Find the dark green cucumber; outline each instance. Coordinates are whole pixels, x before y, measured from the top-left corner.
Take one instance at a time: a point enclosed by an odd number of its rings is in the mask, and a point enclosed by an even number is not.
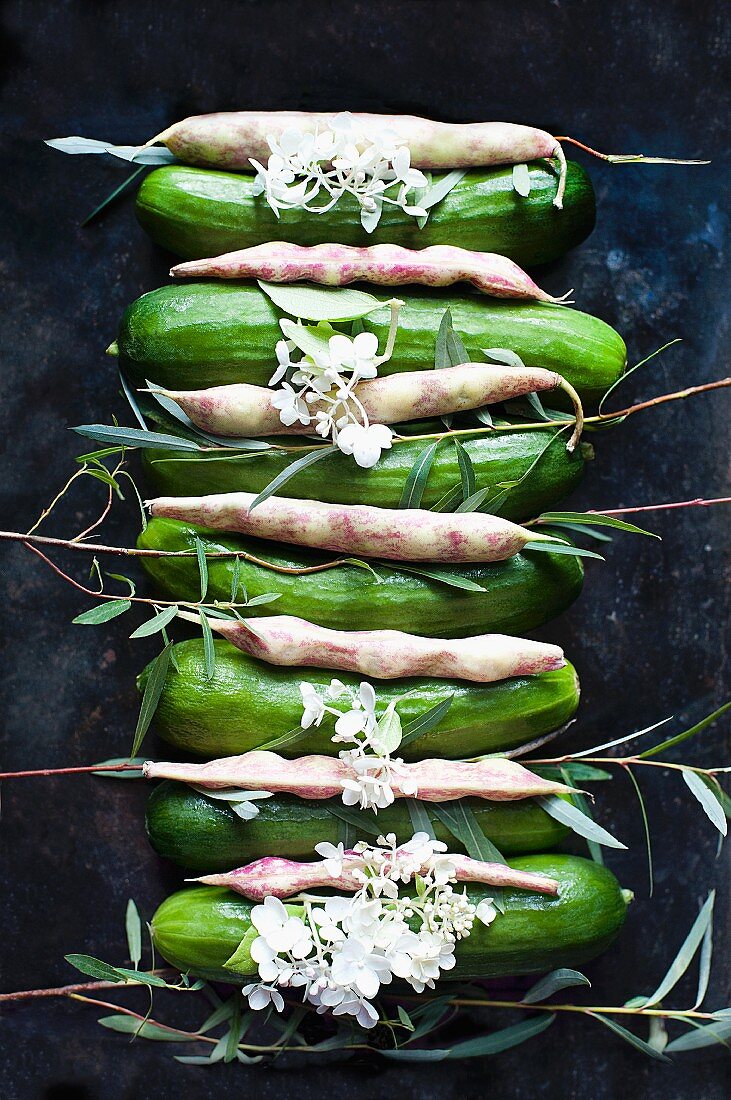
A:
[[[518,975],[582,966],[607,948],[622,927],[630,894],[622,891],[614,875],[606,867],[580,857],[556,854],[539,854],[510,859],[510,867],[551,876],[559,881],[559,896],[555,898],[509,889],[504,890],[505,909],[488,928],[476,921],[470,936],[456,945],[457,966],[447,974],[449,981]],[[256,934],[250,919],[252,904],[234,893],[219,888],[199,887],[178,892],[162,902],[153,919],[152,928],[156,948],[169,963],[206,979],[236,981],[241,977],[223,967],[245,937],[252,942]],[[491,894],[488,887],[470,886],[468,893],[474,902]],[[251,974],[257,973],[252,961]]]
[[[174,646],[177,669],[171,666],[154,718],[154,730],[166,741],[184,752],[211,758],[240,754],[258,748],[299,728],[303,711],[298,681],[306,678],[323,694],[333,676],[330,670],[306,669],[293,676],[291,669],[256,661],[223,640],[215,641],[215,674],[207,680],[202,639],[193,639]],[[423,677],[376,682],[379,704],[384,707],[399,698],[398,711],[404,726],[451,696],[451,706],[440,722],[398,751],[407,761],[429,757],[453,759],[506,751],[560,727],[572,717],[579,703],[579,685],[574,667],[567,663],[563,669],[486,684]],[[341,746],[333,743],[334,718],[327,714],[319,727],[312,727],[294,742],[277,750],[287,757],[314,754],[336,755]],[[338,678],[356,690],[362,677],[342,672]],[[144,690],[150,666],[140,676],[138,686]]]
[[[324,626],[342,629],[397,629],[426,636],[451,637],[490,632],[522,634],[559,615],[579,596],[583,581],[583,567],[577,557],[543,552],[526,552],[500,562],[449,567],[450,576],[480,584],[485,591],[473,591],[449,586],[393,565],[376,564],[377,576],[360,567],[345,565],[307,576],[286,574],[240,559],[240,577],[250,597],[266,593],[280,593],[276,602],[251,608],[251,614],[295,615]],[[205,530],[176,520],[153,518],[138,538],[138,547],[165,551],[193,550],[199,536],[207,552],[230,551],[248,553],[285,568],[299,568],[333,559],[333,555]],[[200,598],[200,579],[195,556],[191,557],[146,557],[139,559],[149,576],[174,599],[194,601]],[[231,559],[209,559],[209,600],[230,601],[234,565]]]
[[[148,801],[146,824],[149,839],[156,852],[191,871],[207,873],[229,870],[266,855],[297,859],[312,859],[316,843],[326,841],[336,844],[341,838],[342,821],[329,809],[341,805],[336,801],[309,801],[283,795],[259,801],[259,815],[248,821],[241,820],[224,801],[211,799],[185,785],[166,781],[155,788]],[[569,830],[552,818],[532,799],[511,803],[490,802],[470,798],[469,803],[486,835],[506,855],[545,850],[561,842]],[[402,800],[378,812],[377,825],[384,833],[393,832],[400,841],[409,839],[414,831],[406,804]],[[434,820],[434,831],[437,839],[448,843],[451,851],[463,851],[460,845],[439,820]],[[356,829],[356,839],[370,840],[373,835]]]
[[[238,382],[266,385],[273,371],[275,344],[282,336],[278,321],[284,316],[254,282],[205,282],[171,284],[147,293],[131,304],[123,315],[117,342],[120,359],[131,379],[142,386],[145,378],[170,389],[193,389]],[[399,293],[406,304],[401,312],[393,357],[379,368],[380,375],[433,367],[437,331],[445,311],[450,309],[455,330],[460,334],[468,354],[477,362],[485,361],[484,348],[507,348],[517,353],[526,364],[556,371],[572,383],[588,405],[599,397],[622,375],[626,361],[626,348],[621,336],[600,319],[564,306],[544,303],[498,301],[481,295],[423,291]],[[365,328],[378,336],[384,348],[391,313],[385,307],[362,319]],[[549,405],[558,403],[559,395],[551,394]],[[350,325],[335,326],[350,332]]]
[[[475,473],[476,489],[518,480],[527,473],[525,480],[511,491],[497,512],[506,518],[522,521],[553,507],[579,485],[585,467],[581,447],[571,455],[566,451],[566,432],[550,441],[555,429],[496,432],[474,438],[464,436],[460,439],[471,459]],[[241,491],[258,493],[294,460],[292,454],[263,451],[251,453],[232,451],[229,458],[218,452],[163,451],[147,450],[142,453],[146,482],[156,495],[199,495]],[[377,466],[371,469],[357,468],[349,457],[338,452],[302,470],[287,482],[286,496],[338,503],[397,508],[412,464],[428,444],[422,440],[405,439],[383,453]],[[430,508],[450,490],[461,484],[456,448],[445,441],[437,449],[422,500],[422,507]]]
[[[318,215],[298,210],[283,211],[277,219],[263,196],[252,194],[253,174],[238,174],[180,166],[162,167],[148,174],[137,195],[137,215],[140,223],[156,243],[185,258],[201,258],[273,240],[309,245],[332,242],[353,245],[391,243],[417,249],[436,244],[447,244],[478,251],[499,252],[526,266],[549,262],[581,242],[591,233],[595,222],[595,200],[590,178],[576,162],[568,162],[564,208],[560,211],[553,206],[557,177],[543,162],[530,164],[531,192],[523,198],[513,190],[511,166],[469,172],[431,212],[425,227],[420,230],[414,218],[393,206],[386,205],[377,229],[369,234],[362,229],[357,201],[346,195],[326,214]]]

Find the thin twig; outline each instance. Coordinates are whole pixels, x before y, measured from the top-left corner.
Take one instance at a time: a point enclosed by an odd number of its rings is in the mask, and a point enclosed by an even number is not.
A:
[[[123,982],[100,981],[72,984],[42,989],[25,990],[0,994],[0,1004],[18,1003],[26,1000],[67,996],[77,993],[83,993],[112,988],[118,989],[123,986],[133,986],[137,988],[147,986],[145,982],[127,979]],[[172,968],[164,968],[150,971],[151,974],[162,977],[179,973]]]
[[[13,778],[34,777],[44,777],[71,774],[85,774],[97,772],[112,772],[139,771],[140,765],[131,763],[111,764],[102,763],[93,765],[40,769],[0,773],[0,780]]]
[[[709,499],[697,498],[690,500],[666,503],[662,504],[603,510],[591,509],[586,512],[590,515],[620,515],[673,509],[696,506],[707,507],[713,505],[731,503],[731,497]]]

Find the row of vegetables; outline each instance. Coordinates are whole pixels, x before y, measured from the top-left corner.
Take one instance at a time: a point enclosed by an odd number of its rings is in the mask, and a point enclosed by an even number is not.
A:
[[[603,864],[555,851],[569,832],[545,800],[576,793],[564,775],[536,773],[507,757],[565,725],[579,707],[579,677],[559,647],[521,637],[568,609],[582,590],[581,552],[550,513],[579,483],[593,448],[580,440],[584,416],[624,374],[627,348],[611,327],[550,297],[519,267],[553,260],[587,236],[594,223],[594,197],[589,179],[548,134],[500,124],[445,129],[422,120],[241,113],[186,120],[160,137],[179,161],[152,170],[137,195],[138,218],[153,240],[185,260],[172,268],[175,281],[131,303],[110,348],[146,417],[157,422],[142,451],[150,519],[138,539],[142,563],[171,613],[198,623],[204,633],[173,645],[156,693],[155,732],[180,754],[208,761],[147,763],[144,774],[163,781],[150,796],[146,828],[155,851],[203,879],[164,901],[152,923],[155,945],[170,964],[205,978],[241,982],[253,1008],[278,1003],[279,990],[302,986],[308,1000],[375,1024],[369,997],[395,977],[427,990],[438,977],[473,979],[577,966],[602,951],[622,926],[629,896]],[[372,885],[401,877],[435,892],[452,915],[440,920]],[[377,906],[380,933],[355,931],[356,916],[316,908],[335,889]],[[480,838],[472,850],[450,817],[462,813]],[[161,671],[157,659],[139,678],[143,694]],[[401,938],[378,940],[388,920],[396,921]],[[328,202],[314,210],[298,179]],[[454,884],[470,882],[459,905]]]

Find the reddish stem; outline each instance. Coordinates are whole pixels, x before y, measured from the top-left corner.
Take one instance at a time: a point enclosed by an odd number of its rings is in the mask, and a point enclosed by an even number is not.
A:
[[[127,763],[121,764],[99,764],[87,766],[79,766],[49,769],[24,770],[24,771],[0,773],[0,780],[24,777],[32,777],[90,773],[99,772],[114,772],[135,771],[139,770],[139,765]]]

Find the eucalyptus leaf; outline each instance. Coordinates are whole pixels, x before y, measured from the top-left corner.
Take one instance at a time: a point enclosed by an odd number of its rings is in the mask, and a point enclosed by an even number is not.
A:
[[[396,571],[422,576],[450,587],[473,592],[482,592],[487,591],[484,587],[469,579],[442,569],[436,566],[432,567],[427,565],[421,566],[406,565],[399,563]],[[379,564],[395,569],[393,562],[381,562]]]
[[[613,542],[612,536],[604,533],[584,524],[563,521],[558,523],[554,521],[552,526],[587,536],[599,542]]]
[[[656,1049],[609,1017],[596,1012],[587,1012],[588,1015],[601,1022],[611,1030],[637,1049],[655,1059],[665,1062],[671,1061],[662,1052]]]
[[[630,377],[633,373],[672,346],[677,343],[681,342],[680,337],[670,341],[653,352],[624,373],[621,377],[610,386],[601,398],[598,408],[599,415],[611,415],[603,413],[603,408],[605,403],[612,393]]]
[[[153,988],[167,988],[168,983],[160,976],[135,969],[130,969],[116,966],[115,971],[127,982],[133,982]]]
[[[129,599],[120,599],[105,602],[77,616],[72,620],[72,624],[83,625],[97,625],[105,623],[127,612],[132,607]]]
[[[205,600],[208,588],[208,569],[205,546],[202,540],[196,534],[194,541],[200,580],[200,598],[201,602]]]
[[[451,312],[448,308],[442,316],[435,340],[435,352],[434,369],[444,369],[452,365],[449,355],[447,345],[447,336],[452,327],[452,317]]]
[[[177,605],[172,605],[165,608],[153,617],[142,624],[129,636],[133,639],[149,636],[162,630],[177,616],[179,609]]]
[[[676,985],[686,972],[703,940],[707,929],[712,920],[715,897],[715,891],[711,891],[694,922],[687,936],[661,982],[653,994],[643,1002],[643,1007],[651,1007],[661,1002]]]
[[[454,698],[454,693],[433,706],[406,725],[403,729],[400,743],[402,747],[414,741],[436,726],[450,709]]]
[[[384,307],[382,303],[371,294],[349,288],[336,288],[317,286],[306,284],[275,284],[258,279],[258,285],[276,306],[291,317],[314,321],[341,321],[354,320]]]
[[[173,1042],[189,1042],[191,1037],[187,1034],[182,1034],[145,1021],[141,1021],[136,1017],[119,1014],[100,1018],[98,1022],[101,1026],[120,1033],[129,1034],[135,1037],[156,1041]]]
[[[90,224],[119,197],[124,193],[129,186],[133,183],[147,170],[147,166],[143,164],[127,177],[91,211],[91,213],[85,217],[81,223],[82,228]]]
[[[133,964],[137,966],[141,960],[141,951],[142,953],[141,922],[137,908],[133,899],[129,899],[127,904],[125,920],[125,924],[127,940],[130,958]]]
[[[467,513],[477,511],[492,491],[493,487],[487,486],[475,492],[462,501],[455,509],[455,513]]]
[[[476,477],[473,463],[468,452],[458,438],[455,435],[453,442],[459,466],[462,494],[463,502],[469,499],[476,493]]]
[[[130,757],[136,756],[148,730],[166,682],[169,665],[172,642],[166,644],[164,648],[151,665],[149,674],[146,682],[135,731]]]
[[[451,1049],[435,1049],[402,1047],[397,1049],[387,1050],[389,1049],[378,1050],[379,1054],[392,1061],[417,1062],[432,1062],[445,1061],[450,1055]]]
[[[674,1053],[690,1051],[720,1044],[727,1046],[731,1036],[731,1020],[716,1022],[688,1030],[682,1035],[668,1043],[665,1050]]]
[[[405,480],[398,506],[400,508],[419,508],[420,506],[437,449],[442,440],[438,439],[420,452],[413,464]]]
[[[673,747],[691,738],[712,724],[731,708],[731,700],[685,731],[666,740],[661,743],[646,750],[639,754],[639,759],[646,759],[656,756]]]
[[[145,165],[157,165],[174,163],[176,159],[172,152],[163,146],[120,146],[94,139],[77,136],[47,139],[43,143],[54,149],[70,155],[89,154],[108,154],[129,161]]]
[[[613,516],[603,515],[598,513],[560,511],[542,513],[538,518],[538,522],[549,524],[578,523],[588,526],[604,526],[631,533],[643,535],[660,539],[660,536]]]
[[[542,1033],[552,1025],[555,1019],[555,1014],[543,1014],[480,1037],[456,1044],[449,1051],[447,1056],[450,1061],[470,1057],[480,1057],[497,1054],[522,1044],[531,1038]]]
[[[202,632],[204,651],[205,679],[210,681],[215,676],[215,651],[212,630],[207,613],[201,609],[200,616],[200,621]]]
[[[275,493],[294,476],[302,470],[325,457],[337,452],[337,447],[333,446],[318,447],[307,453],[302,457],[294,461],[276,476],[255,498],[249,507],[250,512],[258,505]]]
[[[414,833],[423,832],[427,834],[431,839],[435,838],[433,827],[429,814],[424,804],[415,798],[406,798],[406,803],[412,827]]]
[[[699,775],[689,768],[682,768],[682,774],[683,778],[692,793],[701,805],[708,818],[723,836],[727,836],[728,826],[726,816],[723,808],[716,796]]]
[[[509,366],[518,369],[525,369],[525,364],[521,357],[515,352],[509,349],[499,348],[482,348],[483,353],[493,362]]]
[[[147,431],[148,428],[145,420],[133,391],[126,379],[124,374],[120,368],[119,373],[119,378],[125,396],[135,417],[143,430]]]
[[[90,424],[76,426],[70,429],[75,433],[103,444],[116,444],[128,447],[142,448],[169,449],[197,452],[201,450],[200,446],[192,441],[181,437],[139,429],[110,425]]]
[[[431,808],[444,824],[463,845],[468,854],[475,859],[487,862],[495,862],[506,866],[507,862],[497,848],[485,835],[473,811],[462,798],[448,804],[434,803]]]
[[[327,809],[332,815],[352,825],[361,832],[377,837],[381,835],[383,831],[382,826],[378,823],[376,815],[370,811],[358,810],[339,804],[328,804]]]
[[[415,1025],[402,1005],[398,1004],[397,1007],[397,1012],[400,1022],[408,1031],[415,1031]]]
[[[643,825],[648,867],[649,896],[652,897],[654,890],[654,875],[651,836],[648,817],[644,799],[641,792],[638,781],[631,769],[627,766],[626,771],[636,793],[640,808]]]
[[[536,800],[541,807],[554,819],[568,826],[579,835],[608,847],[626,850],[627,846],[616,839],[604,828],[581,812],[576,806],[555,795],[539,796]]]
[[[534,1004],[543,1002],[559,990],[580,986],[590,987],[591,983],[587,977],[580,972],[569,968],[559,968],[546,975],[533,985],[520,1001],[524,1004]]]
[[[246,607],[250,607],[267,605],[273,603],[281,597],[282,593],[275,593],[263,593],[253,597],[246,601]]]
[[[108,981],[116,983],[123,981],[122,977],[118,974],[116,968],[91,956],[71,953],[64,956],[65,960],[72,966],[83,974],[98,980]]]
[[[421,196],[415,201],[415,205],[428,210],[444,199],[450,192],[466,175],[466,169],[455,169],[435,179]]]
[[[602,561],[606,560],[602,555],[584,548],[571,545],[566,543],[556,542],[534,542],[530,541],[523,548],[523,552],[529,552],[533,551],[555,553],[563,555],[596,559]]]

